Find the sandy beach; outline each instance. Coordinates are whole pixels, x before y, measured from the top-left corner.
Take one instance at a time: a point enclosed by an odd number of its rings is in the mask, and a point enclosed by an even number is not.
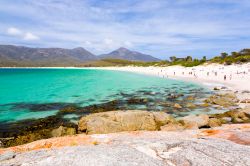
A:
[[[221,86],[225,86],[231,89],[236,91],[238,90],[242,91],[246,90],[250,90],[250,62],[245,64],[238,65],[236,64],[227,66],[216,64],[204,65],[193,67],[172,66],[166,67],[135,67],[131,66],[127,67],[106,67],[101,69],[124,71],[152,75],[164,78],[179,79],[186,81],[190,81],[202,84],[209,87]]]

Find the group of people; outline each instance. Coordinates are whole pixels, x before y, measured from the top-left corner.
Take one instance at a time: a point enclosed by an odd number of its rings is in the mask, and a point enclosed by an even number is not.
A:
[[[219,79],[223,79],[224,81],[228,80],[232,80],[234,75],[235,79],[236,79],[242,76],[242,77],[248,75],[249,72],[250,74],[250,69],[247,70],[249,71],[242,71],[240,72],[238,71],[235,73],[231,71],[225,71],[224,68],[223,66],[222,68],[210,70],[211,71],[206,71],[203,69],[197,70],[199,69],[191,68],[192,71],[182,71],[174,70],[170,71],[162,69],[159,71],[158,72],[158,76],[162,76],[163,78],[167,77],[168,79],[168,75],[177,76],[185,76],[185,72],[186,73],[190,76],[195,76],[193,77],[198,78],[198,76],[202,78],[211,77],[215,77]],[[182,75],[177,75],[180,74]],[[172,75],[171,73],[172,71]]]

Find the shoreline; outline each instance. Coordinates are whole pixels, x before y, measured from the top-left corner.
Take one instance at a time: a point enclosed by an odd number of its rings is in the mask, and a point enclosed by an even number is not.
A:
[[[249,86],[250,78],[250,63],[243,64],[235,64],[227,66],[219,64],[215,64],[201,65],[193,67],[174,66],[160,67],[153,66],[147,67],[134,67],[136,66],[114,67],[0,67],[0,69],[68,69],[87,70],[85,69],[92,70],[108,70],[134,73],[148,75],[158,77],[171,79],[194,83],[199,84],[213,90],[216,88],[222,89],[226,87],[226,89],[236,93],[236,94],[240,101],[250,97],[249,93],[237,93],[239,92],[250,91],[250,84]],[[226,75],[226,80],[223,79]]]
[[[198,83],[202,84],[206,86],[226,86],[235,91],[240,90],[250,90],[250,85],[246,84],[250,82],[250,62],[245,64],[237,65],[235,64],[228,66],[217,64],[201,65],[193,67],[172,66],[164,67],[158,67],[154,66],[146,67],[137,67],[133,66],[117,67],[0,67],[0,69],[89,69],[104,70],[123,71],[148,75],[160,77],[186,81],[191,82]],[[227,79],[223,81],[223,77],[226,75]],[[213,75],[216,71],[218,75]],[[188,74],[188,72],[192,72],[192,74]],[[247,72],[244,75],[243,72]],[[232,74],[231,79],[229,78]]]
[[[238,65],[225,66],[223,65],[213,64],[205,66],[204,65],[193,67],[172,66],[164,67],[134,67],[130,66],[126,67],[101,67],[100,69],[112,70],[119,71],[124,71],[143,74],[157,76],[163,78],[167,78],[193,82],[200,83],[204,85],[209,85],[211,84],[217,86],[226,86],[235,91],[240,90],[244,91],[245,90],[250,90],[250,85],[246,84],[250,82],[250,63],[246,63],[248,64]],[[223,80],[223,75],[227,75],[227,80]],[[217,76],[213,75],[212,75],[217,69]],[[230,74],[232,74],[232,79],[230,79]],[[188,74],[188,72],[193,72],[192,74]],[[206,76],[208,71],[210,75]],[[247,73],[243,74],[244,70]],[[195,78],[194,74],[195,72],[196,76]],[[237,75],[237,71],[239,72]],[[236,67],[235,69],[233,68]]]

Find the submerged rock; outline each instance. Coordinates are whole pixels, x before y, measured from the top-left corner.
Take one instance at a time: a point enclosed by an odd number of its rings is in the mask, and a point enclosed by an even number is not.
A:
[[[215,87],[212,89],[217,90],[221,90],[221,88],[219,87]]]
[[[68,106],[66,107],[65,107],[61,109],[60,108],[60,113],[66,113],[64,114],[76,112],[78,108],[75,106]]]
[[[188,108],[196,108],[196,105],[192,103],[187,103],[186,106]]]
[[[183,108],[182,107],[180,104],[176,103],[175,103],[173,107],[179,109]]]
[[[204,103],[199,106],[203,107],[209,107],[211,105],[208,103]]]
[[[185,96],[183,94],[179,94],[169,93],[167,99],[176,99],[182,96]]]
[[[225,107],[235,106],[238,101],[239,101],[234,93],[227,93],[223,94],[216,94],[211,96],[205,100],[205,103],[207,103],[219,105]]]
[[[144,98],[132,98],[127,101],[129,105],[130,104],[144,104],[148,102],[148,99]]]
[[[193,96],[187,96],[186,99],[189,100],[195,100],[195,97]]]

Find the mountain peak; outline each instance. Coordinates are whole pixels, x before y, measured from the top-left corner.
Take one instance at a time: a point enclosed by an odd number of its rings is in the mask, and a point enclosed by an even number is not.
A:
[[[75,47],[77,48],[73,48],[73,50],[77,50],[81,51],[86,50],[84,48],[80,47]]]
[[[123,50],[130,51],[128,49],[124,47],[121,47],[116,50],[118,50],[125,51]]]
[[[149,55],[143,54],[139,52],[133,51],[130,50],[124,47],[122,47],[118,48],[119,49],[113,51],[108,54],[105,54],[98,56],[102,59],[110,58],[115,59],[121,59],[133,61],[158,61],[160,60],[156,58]]]

